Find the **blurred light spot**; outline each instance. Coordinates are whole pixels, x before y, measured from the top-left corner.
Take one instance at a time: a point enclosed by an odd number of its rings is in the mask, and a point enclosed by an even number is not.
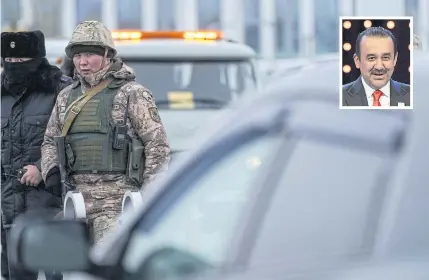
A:
[[[351,27],[351,22],[349,21],[344,21],[343,26],[345,29],[350,29]]]
[[[372,21],[368,20],[365,20],[364,23],[364,27],[366,28],[370,28],[372,25]]]
[[[411,50],[411,44],[409,44],[408,49]]]
[[[348,73],[352,70],[351,69],[350,65],[344,65],[343,67],[343,71],[344,73]]]
[[[55,62],[57,66],[58,65],[61,65],[63,61],[63,58],[62,57],[58,57]]]
[[[389,21],[387,22],[387,26],[389,29],[393,29],[395,26],[395,25],[394,21]]]
[[[249,157],[251,158],[247,159],[246,164],[247,168],[252,169],[257,169],[262,163],[262,162],[259,157]]]
[[[352,46],[351,45],[350,43],[344,43],[343,48],[345,51],[350,51]]]
[[[409,28],[411,28],[411,22],[409,22]]]
[[[410,73],[410,67],[409,65],[408,70]]]

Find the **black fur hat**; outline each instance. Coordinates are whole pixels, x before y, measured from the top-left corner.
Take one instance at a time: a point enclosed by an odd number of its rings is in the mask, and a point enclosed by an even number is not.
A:
[[[45,42],[45,38],[43,33],[39,30],[23,32],[1,32],[1,55],[2,59],[10,57],[23,58],[23,57],[30,58],[41,58],[46,56]]]

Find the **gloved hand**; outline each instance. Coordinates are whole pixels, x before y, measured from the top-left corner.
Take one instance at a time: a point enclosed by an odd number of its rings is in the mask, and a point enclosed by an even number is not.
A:
[[[60,172],[58,167],[53,167],[48,173],[46,178],[45,185],[46,190],[57,196],[61,196],[62,194],[61,179]]]

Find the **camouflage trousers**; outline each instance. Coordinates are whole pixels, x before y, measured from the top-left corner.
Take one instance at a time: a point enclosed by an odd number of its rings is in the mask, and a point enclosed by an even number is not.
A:
[[[70,182],[76,187],[76,190],[81,192],[84,198],[85,202],[87,217],[89,224],[92,225],[93,240],[95,244],[103,243],[102,242],[107,233],[115,230],[118,225],[118,218],[121,213],[123,196],[127,190],[136,190],[136,188],[125,183],[123,175],[106,175],[84,174],[80,174],[78,175],[74,175],[70,178]]]

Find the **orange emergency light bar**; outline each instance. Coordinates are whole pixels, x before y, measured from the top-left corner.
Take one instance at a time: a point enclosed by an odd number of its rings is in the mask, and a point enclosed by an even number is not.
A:
[[[113,39],[118,41],[123,40],[134,40],[157,39],[171,39],[194,40],[218,40],[223,38],[223,33],[219,31],[150,31],[128,30],[120,30],[116,31],[113,31],[112,34]]]

